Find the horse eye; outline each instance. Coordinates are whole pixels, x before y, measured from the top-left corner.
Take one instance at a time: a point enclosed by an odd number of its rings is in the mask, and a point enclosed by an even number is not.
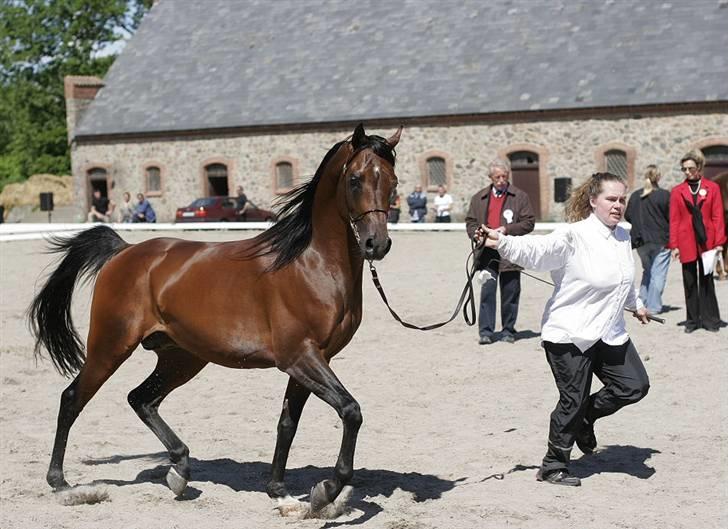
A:
[[[357,174],[352,174],[350,177],[350,186],[355,189],[357,189],[361,187],[361,175]]]

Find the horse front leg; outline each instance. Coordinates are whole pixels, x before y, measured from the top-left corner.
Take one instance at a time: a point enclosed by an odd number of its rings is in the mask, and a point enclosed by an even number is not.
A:
[[[271,478],[265,489],[271,498],[287,498],[289,494],[283,481],[289,452],[293,441],[304,406],[311,392],[294,379],[290,378],[287,387],[277,431],[277,438],[272,465]]]
[[[329,366],[318,354],[310,354],[299,359],[294,366],[288,369],[287,373],[299,383],[334,408],[341,419],[343,424],[343,433],[341,446],[338,459],[335,466],[333,479],[328,479],[318,483],[312,489],[310,497],[311,509],[311,515],[316,516],[325,507],[330,504],[338,497],[345,485],[349,483],[353,475],[353,463],[357,437],[359,429],[362,423],[362,416],[359,405],[338,379]]]

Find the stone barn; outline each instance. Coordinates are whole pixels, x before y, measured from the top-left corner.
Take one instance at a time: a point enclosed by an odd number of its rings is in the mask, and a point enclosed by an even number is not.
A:
[[[658,164],[668,188],[680,181],[679,157],[690,148],[701,147],[707,156],[706,176],[716,177],[728,170],[728,0],[563,2],[550,0],[401,0],[393,3],[380,0],[207,0],[200,2],[158,0],[104,78],[67,77],[65,87],[75,189],[80,218],[84,218],[94,187],[118,202],[123,191],[146,193],[162,221],[173,221],[175,209],[203,196],[233,194],[240,183],[253,203],[266,208],[283,193],[312,176],[326,151],[364,121],[368,131],[388,135],[401,123],[405,128],[398,150],[399,192],[404,198],[418,182],[431,192],[444,183],[455,200],[454,220],[462,220],[470,196],[485,184],[487,162],[497,156],[511,159],[514,183],[529,193],[540,220],[560,220],[569,184],[578,183],[598,169],[624,175],[638,188],[646,165]]]

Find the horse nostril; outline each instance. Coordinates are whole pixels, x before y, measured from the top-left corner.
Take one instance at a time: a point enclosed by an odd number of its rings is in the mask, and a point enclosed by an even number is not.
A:
[[[370,238],[366,240],[365,245],[366,249],[371,250],[374,248],[374,242],[372,238]]]

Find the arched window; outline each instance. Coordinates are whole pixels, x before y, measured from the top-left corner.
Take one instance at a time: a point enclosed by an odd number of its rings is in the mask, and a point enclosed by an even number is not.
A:
[[[426,180],[426,186],[428,189],[432,188],[436,188],[441,185],[447,186],[447,168],[446,161],[443,157],[437,156],[431,156],[426,159],[426,172],[425,176]]]
[[[705,157],[705,163],[703,173],[706,178],[713,179],[719,175],[728,172],[728,145],[716,145],[705,147],[701,149]]]
[[[146,192],[148,195],[161,194],[162,187],[161,184],[161,169],[157,166],[148,166],[145,171],[145,182]]]
[[[276,190],[285,190],[293,187],[294,174],[293,173],[293,164],[287,161],[282,161],[275,164],[275,186]]]
[[[517,151],[509,154],[508,157],[511,163],[513,185],[524,191],[529,197],[532,208],[537,219],[541,219],[541,212],[539,162],[539,154],[529,151]]]
[[[605,159],[605,165],[605,171],[621,177],[627,180],[629,175],[627,153],[621,150],[615,149],[605,151],[604,155]]]
[[[228,177],[228,169],[226,165],[221,163],[213,163],[205,166],[205,173],[207,184],[207,192],[208,196],[229,196]]]

